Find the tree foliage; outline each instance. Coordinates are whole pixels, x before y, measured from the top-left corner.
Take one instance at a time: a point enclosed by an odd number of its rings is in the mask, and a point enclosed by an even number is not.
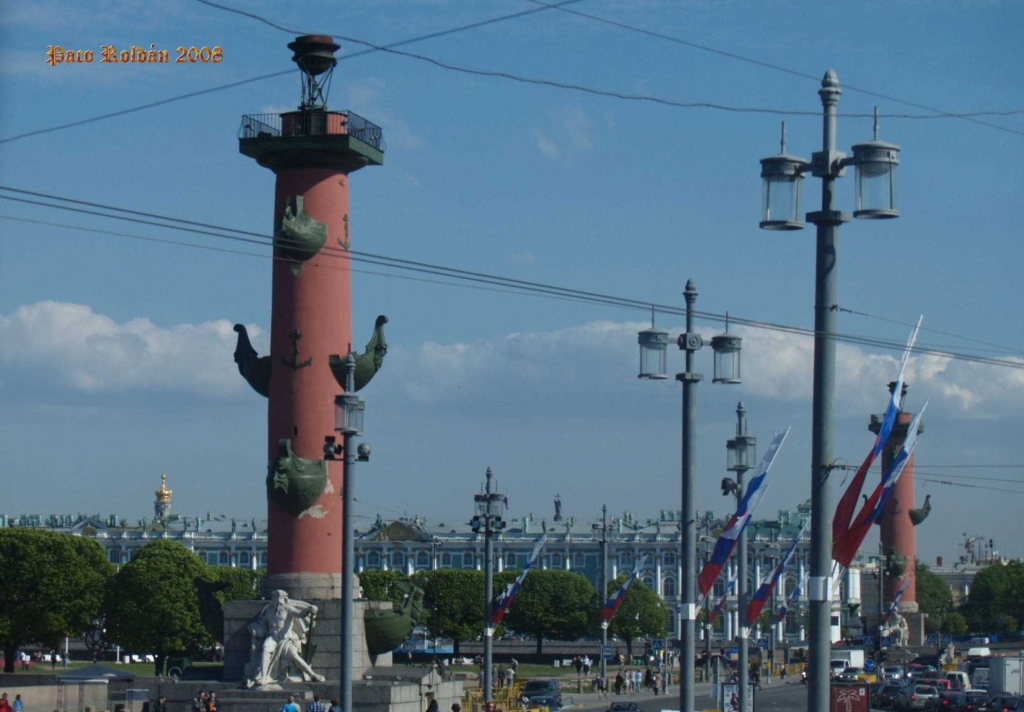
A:
[[[966,619],[958,612],[954,611],[947,614],[943,621],[941,632],[956,636],[961,636],[968,633],[968,627]]]
[[[1014,561],[1005,564],[993,564],[979,571],[973,581],[968,599],[962,610],[971,631],[982,633],[1004,633],[1015,632],[1019,630],[1018,624],[1024,620],[1024,562]]]
[[[917,560],[915,572],[917,601],[920,611],[927,614],[926,625],[926,630],[930,632],[937,632],[942,630],[945,616],[954,611],[952,592],[949,586],[940,578],[929,570],[929,566]]]
[[[115,573],[101,545],[89,539],[45,531],[12,528],[0,530],[0,641],[4,649],[4,672],[14,672],[14,656],[18,647],[32,641],[56,648],[60,639],[67,635],[80,635],[86,631],[92,618],[99,613],[108,579]]]
[[[207,578],[213,581],[228,583],[227,588],[215,594],[222,604],[234,600],[250,600],[259,599],[261,583],[264,572],[260,570],[254,570],[246,568],[238,568],[226,566],[207,566]]]
[[[158,539],[141,548],[131,562],[121,567],[111,583],[105,605],[107,638],[122,647],[143,654],[155,654],[157,674],[161,674],[166,655],[190,655],[213,643],[201,622],[196,589],[193,579],[197,577],[211,578],[210,571],[201,558],[176,541]]]
[[[638,579],[631,584],[617,613],[610,623],[608,630],[609,634],[618,637],[626,643],[627,655],[629,659],[633,658],[632,647],[633,641],[642,638],[656,638],[664,636],[669,623],[669,612],[660,597]],[[610,596],[621,587],[630,576],[630,574],[620,576],[609,583],[607,595]]]
[[[359,574],[359,582],[364,598],[368,600],[379,601],[391,601],[395,609],[399,608],[402,602],[404,593],[396,584],[409,580],[405,575],[398,571],[390,570],[365,570]]]
[[[504,626],[515,633],[533,638],[537,643],[537,654],[542,654],[543,639],[566,640],[576,640],[592,629],[597,614],[597,594],[594,588],[584,576],[574,572],[559,570],[532,570],[526,577],[514,602],[505,617]]]
[[[484,571],[457,569],[440,569],[417,573],[411,580],[425,591],[424,605],[427,621],[426,625],[432,637],[447,638],[453,640],[453,654],[458,657],[460,641],[473,640],[482,635],[484,598]]]

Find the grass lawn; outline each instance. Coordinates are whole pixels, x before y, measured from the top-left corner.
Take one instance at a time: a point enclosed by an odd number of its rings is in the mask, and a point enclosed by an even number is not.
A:
[[[117,663],[113,661],[101,661],[97,664],[138,676],[154,676],[155,664],[150,662],[138,663]],[[64,671],[62,664],[58,662],[55,668],[51,669],[51,664],[45,661],[30,666],[29,671],[22,671],[20,663],[15,665],[15,673],[44,674],[59,674]],[[93,664],[90,662],[74,661],[68,664],[68,670],[79,669]],[[194,665],[198,667],[220,665],[220,663],[199,662]]]

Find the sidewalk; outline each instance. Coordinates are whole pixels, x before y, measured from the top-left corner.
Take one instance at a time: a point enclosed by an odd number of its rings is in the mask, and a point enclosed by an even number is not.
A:
[[[563,697],[571,697],[573,701],[573,709],[607,709],[613,702],[645,702],[651,700],[665,700],[664,709],[678,710],[680,689],[678,685],[669,686],[667,695],[660,694],[655,695],[648,690],[638,694],[626,693],[616,695],[610,692],[607,697],[601,694],[590,692],[577,693],[570,690],[563,690]],[[694,693],[695,698],[710,696],[711,683],[696,683]],[[588,689],[590,685],[584,684],[584,690]]]

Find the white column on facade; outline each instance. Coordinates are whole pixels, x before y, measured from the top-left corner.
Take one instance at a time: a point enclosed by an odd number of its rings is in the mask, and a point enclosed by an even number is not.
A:
[[[495,553],[497,569],[496,570],[500,573],[504,571],[504,567],[505,553]]]
[[[476,570],[483,570],[483,554],[478,551],[475,554],[475,566]]]
[[[416,559],[417,553],[408,547],[405,553],[406,559],[405,574],[407,577],[411,576],[415,573]]]
[[[727,603],[726,609],[723,613],[725,626],[725,636],[727,642],[732,641],[734,628],[733,625],[733,612],[729,609]]]
[[[615,580],[618,576],[618,560],[617,555],[614,559],[609,556],[610,572],[609,581]]]
[[[656,592],[659,596],[663,596],[662,569],[662,556],[660,553],[655,556],[655,586]]]
[[[564,557],[564,569],[567,571],[571,570],[571,561],[572,555],[571,550],[567,547]]]

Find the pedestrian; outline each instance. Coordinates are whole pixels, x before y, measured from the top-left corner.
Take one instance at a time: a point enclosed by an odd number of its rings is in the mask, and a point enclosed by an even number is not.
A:
[[[758,667],[755,667],[751,672],[751,681],[756,689],[759,691],[761,690],[760,675],[760,671]]]
[[[592,666],[592,661],[589,657],[589,655],[585,655],[582,661],[583,667],[584,677],[588,677],[590,670]]]
[[[197,694],[192,703],[192,712],[205,712],[206,698],[206,694],[204,690],[200,689]]]
[[[331,699],[331,706],[328,712],[343,712],[341,707],[336,699]]]
[[[168,712],[165,698],[162,694],[158,699],[153,708],[152,707],[152,712]]]
[[[576,655],[572,660],[572,665],[576,670],[578,678],[582,674],[582,661],[579,655]]]
[[[432,699],[429,704],[426,712],[439,712],[439,705],[436,699]]]
[[[787,672],[786,667],[786,665],[781,665],[780,668],[780,678],[781,680],[785,680]]]
[[[616,696],[621,694],[624,682],[623,672],[620,670],[616,675],[614,684]]]
[[[300,706],[296,703],[294,695],[289,695],[285,704],[281,707],[281,712],[301,712]]]
[[[0,698],[0,712],[12,712],[12,708],[8,700],[8,694],[4,692]]]
[[[516,674],[518,671],[519,662],[513,657],[510,664],[512,669]]]
[[[56,650],[51,650],[50,658],[51,664],[51,670],[55,670],[56,663],[57,659],[57,655]]]
[[[506,681],[506,686],[510,689],[514,686],[515,670],[511,666],[506,669],[505,673]]]
[[[211,691],[206,701],[206,712],[219,712],[219,702],[216,697],[216,693]]]
[[[634,673],[634,687],[636,694],[640,694],[642,689],[643,685],[644,674],[638,669]]]
[[[307,712],[327,712],[327,708],[321,700],[321,697],[318,695],[314,695],[313,701],[307,706]]]
[[[451,708],[451,712],[461,712],[461,705],[457,702],[452,704]]]

